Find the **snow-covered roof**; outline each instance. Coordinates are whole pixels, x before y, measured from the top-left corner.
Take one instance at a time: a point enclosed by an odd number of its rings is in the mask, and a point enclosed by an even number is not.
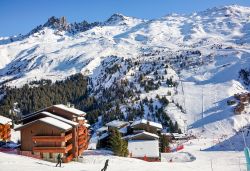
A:
[[[139,124],[148,124],[153,127],[155,127],[159,129],[162,129],[162,127],[163,129],[162,124],[150,121],[149,121],[145,119],[141,119],[136,121],[135,121],[131,124],[131,128],[132,127]]]
[[[98,137],[99,140],[103,139],[109,136],[109,134],[107,132]]]
[[[0,115],[0,124],[4,124],[2,125],[7,124],[12,124],[12,120],[6,117]]]
[[[85,112],[74,108],[70,107],[67,106],[62,104],[57,104],[59,105],[53,105],[56,107],[61,109],[75,114],[78,115],[83,116],[81,115],[85,116],[87,114]]]
[[[162,133],[162,135],[171,136],[172,136],[172,133],[168,133],[170,132],[166,133]]]
[[[180,138],[187,138],[187,135],[183,134],[176,133],[172,133],[172,135],[175,136],[173,137],[177,139]]]
[[[52,125],[56,127],[64,130],[68,130],[72,128],[72,126],[66,123],[54,118],[50,117],[47,117],[39,119],[41,121],[48,124]]]
[[[155,134],[144,131],[143,132],[135,134],[122,137],[122,139],[129,139],[127,140],[132,139],[136,139],[138,137],[145,136],[150,137],[154,139],[159,139],[159,136]]]
[[[85,120],[85,117],[77,117],[78,120]]]
[[[89,126],[90,128],[90,124],[86,123],[83,124],[83,125],[88,128]]]
[[[130,124],[127,122],[118,120],[114,120],[106,124],[106,126],[115,127],[116,128],[120,128],[124,126]]]
[[[72,126],[64,122],[54,118],[50,117],[43,117],[45,118],[41,118],[37,120],[30,122],[24,125],[20,126],[16,128],[15,129],[15,130],[19,130],[23,128],[29,126],[27,125],[31,125],[37,122],[42,122],[56,127],[65,131],[69,130],[73,127]]]
[[[77,126],[79,123],[69,120],[64,118],[51,113],[46,111],[42,111],[44,112],[40,112],[45,115],[59,120],[64,122],[73,126]]]
[[[104,126],[96,130],[96,132],[101,132],[109,130],[108,129],[108,127]]]
[[[132,157],[145,157],[143,156],[150,157],[159,157],[159,141],[157,140],[131,140],[129,141],[128,142],[128,149],[131,156]]]
[[[124,128],[119,129],[119,132],[125,134],[127,133],[128,128],[126,127],[122,127]]]

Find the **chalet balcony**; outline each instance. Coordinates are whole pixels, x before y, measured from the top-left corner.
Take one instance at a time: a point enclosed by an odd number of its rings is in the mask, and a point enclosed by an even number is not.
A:
[[[78,132],[79,137],[81,135],[85,135],[87,133],[87,129],[80,128]]]
[[[83,120],[78,120],[78,123],[81,125],[85,123],[85,121]]]
[[[62,162],[67,163],[73,160],[74,156],[73,158],[73,154],[71,154],[62,160],[64,161]]]
[[[3,132],[0,132],[0,137],[3,136],[1,137],[6,136],[7,136],[11,134],[11,132],[10,131],[6,132],[7,131]]]
[[[86,145],[81,148],[79,148],[78,154],[81,155],[83,154],[81,153],[85,152],[83,151],[87,149],[87,145]]]
[[[3,127],[5,128],[0,128],[0,131],[5,131],[9,132],[11,129],[7,127]]]
[[[66,136],[33,136],[32,139],[33,142],[66,142],[72,138],[72,133],[69,133],[71,134],[67,134]]]
[[[87,142],[87,138],[85,137],[80,139],[79,138],[78,144],[79,146]]]
[[[63,147],[33,147],[33,152],[49,153],[66,153],[72,149],[73,147],[73,145],[71,144],[67,145],[69,146]]]

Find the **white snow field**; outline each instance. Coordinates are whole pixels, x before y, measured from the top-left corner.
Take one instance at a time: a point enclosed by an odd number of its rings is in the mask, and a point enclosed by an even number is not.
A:
[[[200,151],[200,148],[206,148],[212,144],[212,139],[203,139],[197,140],[197,139],[189,142],[185,145],[185,149],[180,152],[172,153],[170,154],[174,156],[172,162],[146,162],[138,159],[117,157],[101,151],[98,155],[98,151],[92,152],[88,151],[83,155],[82,162],[74,162],[63,164],[63,168],[56,168],[54,163],[44,161],[23,156],[11,154],[0,153],[0,164],[1,170],[8,171],[15,171],[19,170],[32,171],[36,170],[39,171],[52,171],[57,170],[70,171],[100,171],[103,167],[106,159],[110,159],[109,164],[107,171],[156,171],[164,171],[168,170],[177,171],[212,171],[211,166],[213,169],[213,171],[219,171],[223,170],[230,171],[246,171],[245,161],[243,152],[225,151]],[[90,154],[94,153],[94,155]],[[188,154],[190,155],[183,155]]]

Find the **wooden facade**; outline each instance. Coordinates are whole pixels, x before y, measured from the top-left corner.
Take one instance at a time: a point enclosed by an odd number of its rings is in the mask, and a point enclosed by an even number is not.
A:
[[[16,129],[21,131],[21,151],[28,151],[34,154],[39,155],[44,159],[50,161],[56,161],[57,155],[61,153],[64,162],[68,162],[75,158],[75,159],[82,154],[84,150],[88,149],[89,136],[87,120],[85,120],[84,116],[87,115],[83,112],[63,105],[54,105],[38,112],[28,115],[22,119],[24,125]],[[54,121],[50,123],[42,121],[47,118],[50,121]]]
[[[134,133],[144,131],[155,134],[159,134],[157,133],[162,129],[162,125],[154,122],[143,119],[139,120],[141,121],[136,121],[132,123],[131,127],[132,127]]]
[[[240,94],[236,94],[234,95],[235,99],[236,99],[240,102],[235,106],[234,111],[234,113],[237,115],[239,115],[244,111],[245,107],[246,104],[247,106],[250,102],[250,93],[242,93]]]
[[[12,123],[11,119],[7,118],[3,116],[0,116],[0,141],[10,141],[11,135],[11,127]]]

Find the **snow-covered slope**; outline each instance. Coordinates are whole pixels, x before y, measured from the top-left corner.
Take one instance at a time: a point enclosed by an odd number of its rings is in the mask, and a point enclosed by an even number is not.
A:
[[[170,117],[181,125],[183,130],[187,127],[194,132],[206,131],[207,135],[216,134],[232,134],[250,122],[250,115],[233,116],[232,107],[226,105],[226,100],[236,93],[247,91],[238,78],[238,73],[240,69],[249,67],[250,57],[250,8],[233,5],[218,8],[214,8],[188,15],[171,14],[161,18],[147,21],[117,14],[112,15],[108,20],[102,23],[80,23],[70,24],[66,23],[65,18],[58,19],[53,17],[49,19],[47,23],[36,28],[26,35],[12,38],[0,38],[0,82],[12,86],[21,86],[30,81],[44,79],[61,80],[70,75],[80,72],[90,77],[92,82],[92,90],[94,94],[104,87],[109,89],[116,80],[127,80],[134,83],[140,99],[147,97],[154,99],[154,106],[160,107],[155,95],[166,96],[172,102],[164,109]],[[159,88],[148,92],[143,90],[137,80],[142,72],[146,79],[152,79],[157,82],[155,71],[162,78]],[[176,87],[170,87],[165,84],[166,80],[171,78],[180,84]],[[145,117],[150,116],[150,111],[145,105]],[[111,70],[118,66],[119,70]],[[178,106],[182,105],[182,110]]]

